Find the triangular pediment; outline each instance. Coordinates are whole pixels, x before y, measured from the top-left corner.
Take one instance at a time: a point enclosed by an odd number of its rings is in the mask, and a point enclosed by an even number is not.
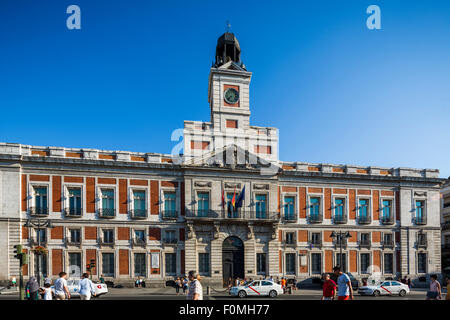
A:
[[[190,159],[184,164],[189,165],[211,167],[217,167],[235,169],[258,169],[263,171],[269,175],[274,175],[278,173],[280,169],[279,166],[248,151],[238,146],[233,144],[215,150]]]

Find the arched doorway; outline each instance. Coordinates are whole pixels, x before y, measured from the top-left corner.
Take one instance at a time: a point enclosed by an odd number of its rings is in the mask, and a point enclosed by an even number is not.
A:
[[[223,279],[224,285],[228,283],[228,279],[230,278],[234,279],[238,277],[240,278],[244,278],[244,246],[242,240],[234,236],[232,236],[225,239],[223,243],[222,251],[223,271]]]

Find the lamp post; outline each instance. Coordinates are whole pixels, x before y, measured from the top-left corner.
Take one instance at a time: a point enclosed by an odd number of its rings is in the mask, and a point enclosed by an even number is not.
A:
[[[28,227],[32,227],[36,229],[37,231],[37,240],[38,248],[41,244],[41,239],[40,230],[42,229],[46,230],[48,228],[53,228],[52,220],[48,219],[31,218],[27,220],[26,224],[23,226]],[[37,254],[38,258],[37,269],[37,280],[40,287],[41,284],[40,268],[41,266],[41,253]]]
[[[351,238],[351,236],[350,232],[346,231],[348,232],[339,231],[339,232],[332,231],[331,235],[329,236],[334,240],[340,239],[339,240],[340,253],[339,266],[342,267],[343,267],[342,259],[343,242],[342,240],[344,236],[346,239]],[[345,272],[347,271],[343,268],[343,272]]]

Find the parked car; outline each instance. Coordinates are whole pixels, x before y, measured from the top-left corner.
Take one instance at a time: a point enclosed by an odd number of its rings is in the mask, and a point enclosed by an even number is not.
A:
[[[80,296],[79,295],[78,289],[79,287],[79,283],[80,279],[71,279],[67,280],[67,285],[71,296],[76,297]],[[98,297],[107,293],[108,293],[108,288],[106,284],[102,283],[93,282],[93,283],[95,290],[95,296]],[[51,286],[52,292],[54,296],[54,286]]]
[[[359,281],[350,273],[348,272],[346,273],[349,277],[352,285],[352,287],[354,290],[358,289],[359,285]],[[330,279],[332,279],[337,285],[337,278],[338,278],[334,273],[330,273]],[[321,287],[323,287],[323,281],[324,283],[323,276],[321,282]]]
[[[358,289],[358,293],[361,295],[371,295],[375,296],[384,295],[398,295],[403,297],[411,291],[408,286],[398,281],[385,281],[378,285],[371,285],[363,286]]]
[[[250,284],[242,286],[235,286],[230,289],[230,296],[237,296],[241,298],[244,298],[248,296],[268,296],[274,299],[278,295],[283,294],[282,286],[269,280],[254,280]]]

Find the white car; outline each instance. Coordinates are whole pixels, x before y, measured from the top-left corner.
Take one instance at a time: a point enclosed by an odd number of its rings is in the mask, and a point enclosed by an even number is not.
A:
[[[361,295],[371,295],[375,296],[384,295],[398,295],[403,297],[410,292],[409,288],[407,285],[397,281],[386,281],[378,285],[370,285],[359,287],[358,292]]]
[[[79,295],[78,288],[79,290],[79,279],[71,279],[67,280],[67,285],[71,296],[74,297],[78,297]],[[108,289],[106,284],[102,283],[97,283],[93,282],[93,285],[95,289],[95,293],[96,297],[98,297],[107,293],[108,293]],[[52,291],[54,295],[54,286],[52,286]]]
[[[241,298],[248,296],[268,296],[274,299],[278,295],[283,294],[283,290],[281,285],[275,283],[269,280],[256,280],[245,286],[235,286],[230,289],[230,296],[237,296]]]

